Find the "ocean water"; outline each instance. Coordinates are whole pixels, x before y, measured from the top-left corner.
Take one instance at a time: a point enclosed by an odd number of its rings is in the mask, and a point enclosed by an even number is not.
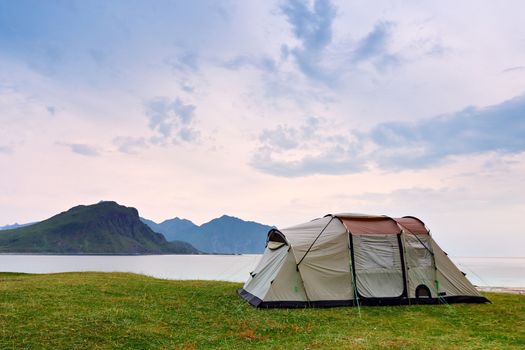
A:
[[[253,270],[261,255],[139,255],[131,256],[91,255],[4,255],[0,254],[0,272],[48,273],[88,271],[107,272],[130,272],[164,279],[187,280],[216,280],[238,282],[245,281],[249,276],[249,272]]]
[[[112,272],[129,272],[147,275],[158,278],[182,280],[217,280],[237,282],[243,282],[247,280],[250,272],[254,269],[261,255],[154,255],[132,256],[78,256],[50,255],[20,255],[0,254],[0,272],[49,273],[87,271]],[[492,258],[470,257],[452,257],[452,259],[467,276],[472,283],[479,286],[496,287],[510,287],[525,288],[525,258]]]
[[[467,274],[467,277],[474,285],[486,287],[512,287],[525,288],[525,257],[517,258],[505,258],[501,257],[497,258],[469,257],[451,257],[461,271]]]

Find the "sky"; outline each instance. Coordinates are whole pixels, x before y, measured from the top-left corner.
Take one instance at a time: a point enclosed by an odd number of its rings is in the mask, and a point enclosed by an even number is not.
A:
[[[18,1],[0,0],[0,225],[43,220],[73,206],[107,200],[138,208],[141,216],[157,221],[179,216],[200,224],[226,214],[283,228],[332,213],[349,212],[421,217],[436,240],[449,254],[468,256],[524,256],[525,246],[525,27],[522,23],[525,4],[521,1],[333,1],[329,0],[229,1]]]

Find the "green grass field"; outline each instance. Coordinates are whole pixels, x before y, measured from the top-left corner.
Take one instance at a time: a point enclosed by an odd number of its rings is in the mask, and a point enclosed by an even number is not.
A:
[[[484,294],[494,303],[481,305],[467,304],[424,306],[371,307],[320,309],[284,309],[262,310],[254,309],[235,295],[240,284],[223,282],[159,280],[138,275],[118,273],[73,273],[38,275],[0,273],[0,349],[182,349],[221,348],[228,349],[259,348],[318,349],[322,348],[379,349],[525,349],[525,296],[490,293]]]

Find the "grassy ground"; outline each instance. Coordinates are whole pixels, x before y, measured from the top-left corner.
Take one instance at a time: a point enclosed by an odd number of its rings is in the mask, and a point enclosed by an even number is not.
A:
[[[361,307],[360,314],[358,308],[257,310],[248,305],[235,294],[239,284],[221,282],[160,280],[132,274],[112,273],[75,273],[35,275],[0,273],[0,349],[136,349],[267,348],[309,349],[328,348],[369,349],[525,349],[525,296],[491,293],[484,294],[494,303],[482,305],[461,304],[429,306]]]

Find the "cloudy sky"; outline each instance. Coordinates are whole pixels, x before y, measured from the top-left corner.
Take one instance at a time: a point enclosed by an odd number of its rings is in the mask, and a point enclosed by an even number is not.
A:
[[[340,1],[321,0],[309,1],[0,1],[0,225],[41,220],[73,206],[111,200],[138,208],[142,216],[158,221],[177,216],[203,223],[224,213],[282,227],[310,220],[328,213],[347,212],[419,216],[428,224],[436,239],[450,254],[477,256],[523,256],[525,249],[525,56],[524,2],[520,1]]]

